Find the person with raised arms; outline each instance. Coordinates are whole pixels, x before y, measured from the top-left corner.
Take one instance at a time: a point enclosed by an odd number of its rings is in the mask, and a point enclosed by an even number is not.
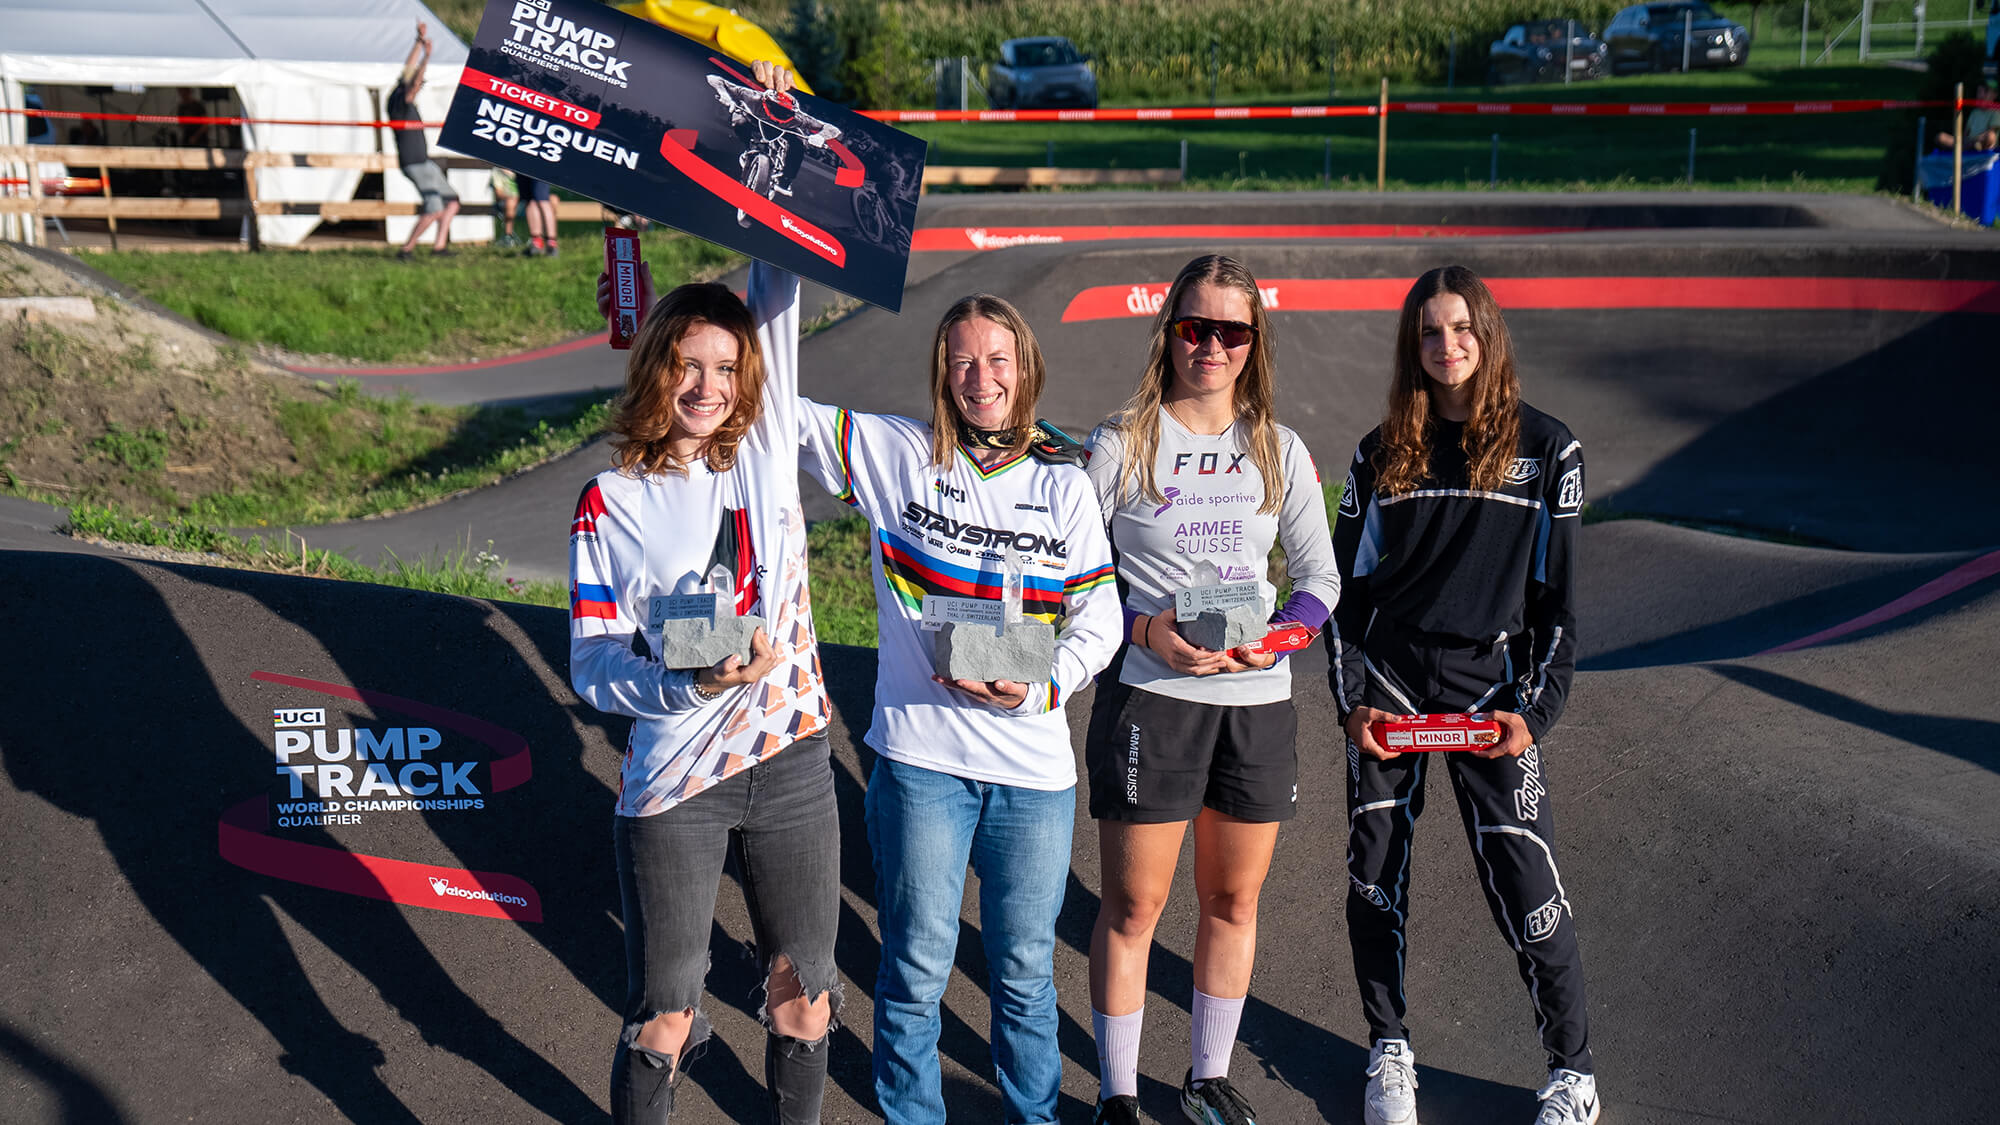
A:
[[[806,531],[797,484],[798,279],[760,263],[752,266],[747,305],[719,283],[680,286],[650,306],[629,353],[625,390],[611,420],[615,466],[585,486],[571,526],[571,681],[578,695],[600,711],[634,718],[621,769],[613,836],[624,925],[627,988],[611,1079],[612,1118],[619,1124],[668,1122],[678,1079],[711,1034],[701,1004],[716,897],[726,857],[736,854],[764,981],[765,1071],[773,1123],[817,1124],[840,995],[833,950],[838,920],[840,834],[826,729],[829,716],[807,586]],[[653,600],[710,586],[719,573],[725,601],[768,622],[751,636],[750,659],[735,654],[698,671],[670,670],[660,631],[647,628]]]
[[[1092,433],[1088,471],[1106,517],[1124,593],[1125,648],[1095,697],[1086,746],[1091,815],[1098,823],[1103,890],[1091,943],[1092,1018],[1100,1060],[1099,1124],[1136,1125],[1138,1056],[1149,954],[1189,823],[1193,825],[1198,913],[1193,970],[1191,1065],[1182,1084],[1182,1111],[1200,1125],[1252,1125],[1256,1114],[1226,1077],[1256,952],[1258,901],[1281,823],[1294,813],[1299,772],[1289,666],[1275,654],[1203,648],[1181,637],[1176,620],[1176,592],[1212,577],[1260,599],[1255,621],[1296,623],[1315,634],[1340,591],[1317,470],[1302,440],[1274,416],[1275,362],[1269,321],[1254,276],[1232,257],[1206,254],[1182,268],[1153,322],[1146,368],[1126,407]],[[1284,547],[1292,594],[1281,608],[1265,572],[1273,543]]]
[[[873,1067],[877,1102],[890,1125],[933,1125],[947,1120],[938,1050],[942,997],[955,962],[968,866],[979,878],[980,930],[989,971],[990,1041],[1004,1118],[1012,1125],[1053,1123],[1063,1071],[1053,962],[1056,926],[1069,874],[1077,772],[1062,705],[1105,667],[1116,648],[1120,619],[1110,549],[1079,446],[1035,418],[1047,369],[1033,330],[1002,297],[981,294],[960,299],[939,320],[928,352],[930,421],[855,412],[801,398],[797,402],[798,464],[869,521],[879,654],[872,717],[865,741],[876,752],[865,795],[882,951],[874,998]],[[1045,679],[948,679],[935,672],[936,634],[923,623],[927,596],[1001,601],[1012,586],[1023,619],[1056,627]],[[790,72],[760,61],[752,69],[757,82],[781,93],[791,90]],[[610,310],[609,278],[599,277],[599,312]]]
[[[1357,448],[1334,525],[1334,544],[1344,588],[1334,619],[1329,678],[1345,731],[1349,806],[1347,924],[1370,1047],[1363,1115],[1368,1125],[1414,1125],[1416,1080],[1404,989],[1411,846],[1431,768],[1447,770],[1486,899],[1529,991],[1549,1067],[1536,1125],[1590,1125],[1600,1114],[1588,1034],[1584,976],[1569,898],[1555,863],[1549,764],[1541,742],[1565,709],[1577,650],[1574,593],[1576,531],[1583,504],[1582,447],[1563,423],[1521,401],[1510,334],[1491,291],[1470,269],[1451,265],[1424,273],[1407,293],[1398,324],[1386,417]],[[1501,741],[1481,749],[1442,753],[1390,751],[1374,736],[1371,725],[1401,716],[1485,712],[1501,726]]]

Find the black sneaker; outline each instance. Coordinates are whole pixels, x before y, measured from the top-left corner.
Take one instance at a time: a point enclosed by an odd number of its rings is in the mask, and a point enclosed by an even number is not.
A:
[[[411,249],[399,249],[395,256],[396,260],[405,262],[413,260],[414,254]]]
[[[444,258],[451,258],[457,256],[456,252],[448,248],[447,249],[433,250],[430,255],[431,259]]]
[[[1131,1095],[1118,1095],[1099,1103],[1091,1125],[1142,1125],[1137,1098]]]
[[[1198,1125],[1256,1125],[1254,1111],[1224,1076],[1197,1081],[1192,1079],[1191,1069],[1182,1086],[1181,1106],[1187,1117]]]

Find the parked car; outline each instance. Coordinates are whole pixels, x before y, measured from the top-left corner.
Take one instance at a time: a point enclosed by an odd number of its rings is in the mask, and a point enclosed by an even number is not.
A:
[[[1605,43],[1587,33],[1584,23],[1571,19],[1533,20],[1509,27],[1501,39],[1494,41],[1490,48],[1487,85],[1562,81],[1566,62],[1572,79],[1600,78],[1608,71],[1608,52]]]
[[[1685,57],[1687,68],[1712,68],[1743,65],[1751,48],[1747,29],[1718,14],[1701,0],[1669,0],[1635,5],[1621,10],[1606,27],[1603,37],[1611,51],[1611,72],[1638,71],[1680,71]],[[1692,43],[1683,53],[1683,31],[1691,25]]]
[[[989,100],[995,108],[1077,107],[1094,109],[1098,103],[1097,79],[1090,65],[1091,57],[1078,52],[1069,40],[1058,36],[1011,39],[1001,44],[1000,61],[990,67],[987,88]]]

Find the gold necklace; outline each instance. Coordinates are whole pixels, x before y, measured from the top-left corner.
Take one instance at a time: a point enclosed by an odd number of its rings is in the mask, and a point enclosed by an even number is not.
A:
[[[1233,419],[1222,430],[1213,433],[1198,429],[1189,423],[1176,409],[1172,402],[1163,401],[1163,407],[1181,426],[1189,432],[1196,435],[1217,437],[1226,435],[1235,424]]]

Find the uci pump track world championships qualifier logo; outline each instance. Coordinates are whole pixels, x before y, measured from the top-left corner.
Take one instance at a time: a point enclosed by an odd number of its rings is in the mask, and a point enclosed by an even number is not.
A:
[[[521,877],[366,854],[359,848],[399,842],[425,848],[431,818],[491,815],[494,795],[523,785],[533,776],[529,746],[519,734],[472,716],[418,700],[272,672],[256,671],[249,678],[360,705],[381,718],[347,722],[342,708],[323,704],[275,706],[268,712],[270,760],[257,785],[264,791],[224,810],[218,828],[218,849],[225,862],[260,874],[348,894],[453,912],[540,922],[543,918],[539,893]],[[504,849],[506,833],[474,833]]]

